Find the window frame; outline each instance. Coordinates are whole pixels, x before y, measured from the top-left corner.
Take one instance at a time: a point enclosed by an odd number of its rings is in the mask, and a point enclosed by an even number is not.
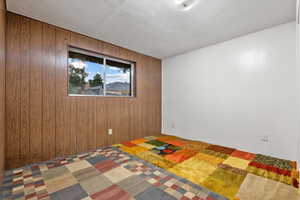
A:
[[[136,97],[135,90],[136,86],[135,79],[135,72],[136,62],[134,62],[117,58],[99,53],[91,51],[76,47],[72,46],[68,46],[67,70],[67,77],[68,75],[67,82],[67,96],[72,97],[98,97],[119,98],[134,98]],[[69,57],[70,59],[69,55],[70,51],[81,54],[95,57],[103,59],[103,64],[105,69],[104,72],[104,76],[103,81],[104,79],[103,90],[103,95],[98,95],[78,94],[70,94],[69,89],[70,85],[69,78],[70,78],[69,71]],[[129,96],[123,96],[106,95],[106,74],[107,68],[106,61],[107,59],[125,64],[127,64],[131,65],[130,78],[130,89],[131,95]]]

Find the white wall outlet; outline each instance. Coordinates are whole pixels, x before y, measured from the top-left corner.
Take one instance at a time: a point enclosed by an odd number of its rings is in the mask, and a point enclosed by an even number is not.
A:
[[[268,143],[269,141],[269,136],[268,135],[264,135],[261,140],[263,142]]]
[[[108,135],[112,135],[113,134],[113,130],[112,129],[108,129]]]

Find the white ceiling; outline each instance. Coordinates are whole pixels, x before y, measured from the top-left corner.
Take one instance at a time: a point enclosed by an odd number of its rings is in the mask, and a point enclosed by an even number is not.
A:
[[[295,20],[296,16],[296,0],[201,0],[191,9],[187,11],[182,11],[175,6],[174,0],[7,0],[7,10],[33,18],[96,38],[152,56],[159,58],[164,58],[227,40],[269,27]]]

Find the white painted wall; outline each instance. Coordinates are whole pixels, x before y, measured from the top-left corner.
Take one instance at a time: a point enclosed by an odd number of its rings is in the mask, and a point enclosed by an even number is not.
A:
[[[296,63],[296,23],[294,22],[272,28],[219,44],[163,60],[163,128],[162,132],[179,136],[237,148],[254,153],[261,153],[288,159],[298,160],[298,151],[297,153],[299,127],[298,110],[298,74]],[[261,141],[264,136],[269,136],[269,143]]]

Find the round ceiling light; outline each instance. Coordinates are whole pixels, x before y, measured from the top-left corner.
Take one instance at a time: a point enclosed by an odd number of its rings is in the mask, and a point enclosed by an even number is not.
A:
[[[182,10],[185,11],[189,10],[195,6],[198,1],[199,0],[174,0],[177,7]]]

